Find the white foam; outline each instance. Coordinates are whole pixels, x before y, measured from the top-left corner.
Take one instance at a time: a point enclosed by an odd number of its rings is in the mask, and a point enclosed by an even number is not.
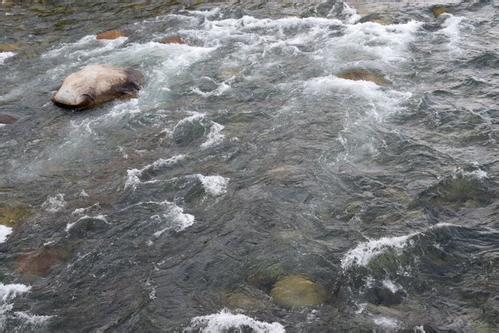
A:
[[[383,62],[388,64],[401,62],[406,60],[408,56],[408,45],[415,39],[416,33],[423,23],[415,21],[410,21],[404,24],[396,24],[386,26],[371,22],[345,25],[345,32],[342,36],[328,39],[324,46],[324,48],[318,55],[328,61],[327,57],[331,57],[330,61],[341,61],[349,62],[376,58],[376,62]]]
[[[198,88],[197,87],[192,89],[193,92],[204,97],[219,96],[220,96],[232,87],[225,81],[217,85],[217,88],[211,91],[207,91],[207,92],[202,91]]]
[[[451,53],[458,53],[461,51],[459,47],[459,43],[461,38],[461,31],[460,33],[462,23],[465,17],[454,16],[451,14],[445,13],[447,14],[443,14],[447,17],[442,25],[444,28],[439,31],[444,34],[449,38],[449,42],[448,46]]]
[[[61,209],[65,207],[66,203],[64,199],[64,194],[59,193],[54,196],[49,196],[46,200],[42,205],[41,207],[48,212],[53,213],[60,211]]]
[[[453,178],[455,178],[459,175],[463,176],[464,177],[469,177],[474,178],[480,180],[487,179],[488,177],[488,173],[478,167],[478,163],[475,163],[476,169],[472,171],[465,171],[460,167],[456,168],[456,169],[453,174]]]
[[[382,281],[382,285],[393,293],[397,293],[398,291],[403,289],[401,286],[396,284],[392,281],[388,279],[386,279]]]
[[[32,288],[23,284],[4,284],[0,282],[0,298],[4,303],[10,300],[11,300],[21,294],[29,292]]]
[[[0,52],[0,65],[3,65],[6,59],[13,57],[17,54],[13,52]]]
[[[35,315],[25,311],[17,311],[13,313],[16,317],[22,320],[24,325],[40,326],[44,324],[54,316],[42,315]]]
[[[75,209],[72,213],[72,215],[76,216],[77,215],[82,215],[86,212],[92,209],[93,208],[99,208],[100,206],[99,202],[94,204],[88,207],[80,208]]]
[[[373,107],[371,111],[375,113],[371,114],[380,122],[386,114],[396,110],[398,105],[407,100],[413,95],[409,92],[401,92],[394,90],[382,88],[373,82],[361,80],[348,80],[331,75],[329,76],[319,77],[308,80],[304,82],[304,94],[326,95],[333,91],[345,92],[372,103]]]
[[[185,159],[185,155],[180,154],[172,157],[168,159],[159,159],[152,163],[147,165],[140,169],[131,169],[127,170],[127,178],[125,184],[125,189],[130,188],[135,190],[141,182],[140,178],[144,172],[153,170],[157,170],[162,168],[172,166],[181,161]]]
[[[373,322],[377,325],[386,329],[395,329],[399,327],[399,323],[397,319],[386,317],[381,316],[373,318]]]
[[[164,201],[158,204],[163,207],[164,211],[163,213],[151,216],[151,218],[154,222],[162,224],[167,223],[169,224],[166,227],[154,233],[154,237],[159,237],[165,232],[169,230],[174,230],[178,232],[183,230],[189,227],[194,224],[195,220],[195,216],[184,212],[183,208],[179,207],[174,203],[168,201]]]
[[[188,122],[193,122],[197,120],[202,119],[206,116],[204,113],[194,112],[190,112],[191,115],[187,117],[182,119],[174,126],[173,130],[174,132],[176,128],[183,125]]]
[[[205,149],[210,147],[216,145],[220,144],[223,140],[225,136],[222,132],[224,128],[224,126],[215,122],[212,121],[212,125],[209,132],[207,136],[207,140],[203,143],[201,145],[202,148]]]
[[[7,226],[1,225],[0,226],[0,244],[5,242],[6,241],[8,236],[12,233],[13,229]]]
[[[387,249],[402,249],[407,246],[410,239],[414,234],[396,237],[385,237],[375,240],[371,240],[367,242],[361,243],[354,248],[348,251],[341,261],[342,268],[345,269],[355,265],[361,266],[365,266],[374,258],[385,252]]]
[[[356,9],[352,7],[351,7],[346,3],[344,3],[344,7],[343,12],[346,16],[347,15],[346,23],[351,24],[353,24],[361,19],[361,15],[358,14]]]
[[[218,175],[212,176],[204,176],[200,174],[197,174],[198,179],[200,180],[204,188],[207,193],[214,196],[218,196],[226,193],[229,180],[229,179]]]
[[[193,329],[199,330],[204,333],[211,333],[224,332],[233,329],[243,329],[243,327],[248,327],[257,333],[284,333],[285,331],[284,327],[278,322],[269,323],[257,320],[242,314],[233,314],[227,310],[223,310],[218,313],[204,316],[199,316],[192,319],[188,329],[195,330]]]
[[[128,38],[122,37],[112,40],[97,40],[95,35],[87,35],[76,42],[63,44],[59,47],[49,51],[41,55],[41,58],[52,58],[61,56],[74,59],[90,58],[107,52],[119,47],[125,43]]]
[[[354,266],[367,266],[371,260],[382,254],[388,250],[393,250],[398,251],[412,245],[412,238],[419,235],[434,229],[445,227],[454,226],[454,225],[446,223],[439,223],[420,232],[417,232],[406,235],[394,237],[385,237],[360,243],[354,248],[348,251],[343,257],[341,261],[341,266],[344,270]]]

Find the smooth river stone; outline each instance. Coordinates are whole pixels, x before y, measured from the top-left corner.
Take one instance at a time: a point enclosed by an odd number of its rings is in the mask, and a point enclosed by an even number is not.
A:
[[[61,87],[52,98],[53,103],[59,107],[78,110],[92,107],[112,100],[117,98],[136,97],[144,82],[144,77],[142,73],[134,69],[115,67],[108,65],[99,65],[88,65],[81,70],[68,76],[63,82]]]

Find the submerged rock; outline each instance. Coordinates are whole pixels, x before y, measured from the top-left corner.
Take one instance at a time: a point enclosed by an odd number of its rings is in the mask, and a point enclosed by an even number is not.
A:
[[[110,30],[112,31],[108,31],[97,34],[96,39],[99,40],[112,40],[120,38],[127,37],[125,34],[117,30]]]
[[[17,260],[17,271],[23,275],[30,277],[47,276],[54,267],[66,261],[70,256],[70,252],[64,248],[49,246],[44,246],[37,250],[26,253],[20,256]]]
[[[444,6],[438,5],[431,8],[432,12],[435,17],[438,17],[443,14],[448,12],[448,8]]]
[[[102,214],[98,216],[85,216],[81,218],[75,222],[67,225],[66,230],[70,237],[75,238],[89,238],[92,234],[105,231],[108,227],[108,223],[106,219]]]
[[[18,119],[14,117],[6,114],[0,114],[0,124],[12,124],[16,122],[17,120]]]
[[[97,64],[87,66],[78,72],[72,74],[67,77],[60,88],[52,98],[53,103],[59,107],[73,109],[83,109],[95,106],[117,98],[130,97],[136,97],[138,92],[142,88],[144,81],[144,77],[142,73],[134,69],[115,67],[108,65]]]
[[[420,205],[427,208],[440,208],[445,206],[456,209],[460,209],[464,207],[472,208],[485,206],[491,203],[496,196],[496,193],[494,189],[495,185],[486,178],[482,179],[472,176],[467,176],[460,174],[445,178],[436,184],[419,194],[417,199],[411,203],[410,208]]]
[[[390,83],[383,75],[374,73],[367,70],[359,69],[355,69],[357,70],[351,70],[343,72],[338,75],[338,77],[345,79],[358,81],[360,80],[373,82],[379,85],[386,85]]]
[[[7,206],[5,207],[0,207],[0,224],[5,225],[10,227],[14,227],[18,225],[24,221],[31,213],[29,207],[19,206],[11,207]]]
[[[301,275],[292,275],[283,278],[276,282],[271,291],[272,300],[275,303],[282,306],[292,308],[312,306],[319,305],[325,302],[328,297],[324,288],[318,284]]]
[[[266,300],[261,297],[257,297],[256,295],[252,295],[249,291],[239,290],[238,291],[234,291],[226,294],[224,298],[225,298],[225,306],[231,309],[241,309],[245,310],[252,311],[262,310],[268,307]]]

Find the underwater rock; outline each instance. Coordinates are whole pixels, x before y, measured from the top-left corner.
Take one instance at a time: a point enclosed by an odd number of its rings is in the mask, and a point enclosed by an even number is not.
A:
[[[455,209],[459,209],[465,207],[482,207],[491,203],[496,196],[493,184],[485,178],[481,179],[476,177],[459,174],[457,175],[448,177],[419,194],[417,200],[411,203],[410,208],[418,206],[438,208],[443,206],[447,206]]]
[[[178,36],[171,36],[173,37],[168,37],[160,41],[160,43],[165,44],[187,44],[187,42],[182,38]]]
[[[70,252],[63,248],[51,246],[44,246],[37,250],[26,253],[20,256],[17,260],[17,271],[27,277],[47,276],[54,267],[66,261],[70,256]]]
[[[53,103],[59,107],[71,109],[83,109],[95,106],[117,98],[132,97],[136,97],[138,92],[142,88],[144,81],[144,77],[142,73],[133,69],[116,67],[108,65],[97,64],[87,66],[78,72],[72,74],[67,77],[60,88],[52,98]]]
[[[353,80],[358,81],[360,80],[373,82],[379,85],[386,85],[390,83],[383,75],[370,72],[371,71],[360,69],[354,69],[356,70],[351,70],[343,72],[338,75],[338,77],[349,80]]]
[[[284,307],[295,308],[320,305],[326,301],[327,297],[325,289],[318,284],[301,275],[292,275],[283,278],[276,282],[271,291],[271,295],[273,302]]]
[[[284,274],[283,268],[279,264],[275,264],[264,267],[261,267],[255,272],[248,277],[248,283],[260,289],[267,293],[269,293],[277,280]]]
[[[438,17],[443,14],[448,12],[448,8],[444,6],[438,5],[437,6],[433,6],[431,9],[432,12],[435,17]]]
[[[124,37],[128,37],[125,34],[117,30],[110,30],[112,31],[108,31],[97,34],[96,39],[99,40],[112,40]]]
[[[384,286],[379,286],[372,289],[367,292],[367,298],[370,303],[378,305],[390,306],[395,305],[401,304],[403,300],[406,295],[404,291],[400,290],[392,290]]]
[[[107,229],[108,223],[105,217],[101,215],[97,216],[84,216],[75,222],[70,224],[66,228],[66,230],[71,238],[79,238],[88,237],[91,233],[101,232]]]
[[[0,124],[12,124],[16,122],[17,120],[18,119],[14,117],[6,114],[0,114]]]
[[[274,181],[280,183],[296,183],[305,180],[306,176],[302,170],[295,166],[289,165],[279,165],[272,169],[268,170],[265,174],[266,178],[270,181]]]
[[[10,227],[14,227],[18,225],[24,221],[30,214],[30,209],[26,207],[22,206],[18,206],[12,207],[7,206],[5,207],[0,207],[0,224],[5,225]]]
[[[253,295],[246,291],[233,291],[225,295],[225,305],[230,309],[241,309],[251,311],[263,310],[269,306],[265,302],[265,300]]]

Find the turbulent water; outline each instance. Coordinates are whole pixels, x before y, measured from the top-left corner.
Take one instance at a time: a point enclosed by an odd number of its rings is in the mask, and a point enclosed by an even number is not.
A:
[[[365,13],[339,1],[210,3],[150,1],[139,3],[81,1],[75,4],[2,2],[0,6],[0,43],[19,43],[18,48],[0,53],[0,113],[18,117],[18,122],[0,127],[0,207],[24,207],[23,221],[0,229],[0,332],[388,332],[499,332],[499,152],[498,148],[499,52],[498,6],[494,1],[480,0],[448,5],[448,12],[435,18],[429,4],[375,7],[384,22],[360,19]],[[49,100],[66,75],[94,62],[133,67],[143,72],[147,83],[136,99],[116,101],[86,112],[69,112],[56,108]],[[305,276],[326,289],[327,297],[322,305],[294,308],[277,305],[269,294],[274,283],[289,274]],[[385,76],[385,84],[340,78],[340,74],[355,68]],[[95,34],[114,27],[126,32],[129,37],[107,42],[96,41]],[[168,36],[181,36],[187,44],[159,44]]]

